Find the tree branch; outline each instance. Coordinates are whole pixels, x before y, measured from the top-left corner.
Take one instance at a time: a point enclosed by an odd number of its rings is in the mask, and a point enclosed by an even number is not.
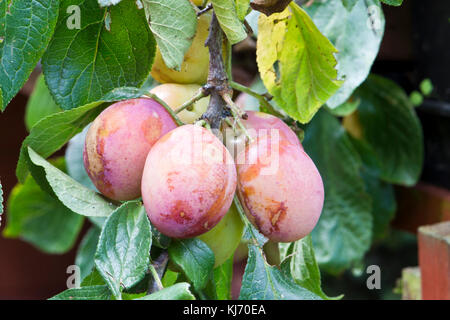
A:
[[[210,124],[212,129],[220,129],[222,121],[230,112],[226,109],[226,102],[223,100],[222,95],[232,93],[232,89],[228,86],[228,80],[222,55],[222,40],[223,34],[216,16],[213,11],[209,34],[205,44],[209,49],[210,58],[208,79],[206,87],[211,90],[210,102],[207,111],[202,115],[202,119],[207,120]]]
[[[203,14],[207,12],[212,9],[212,5],[211,3],[209,4],[203,9],[197,12],[197,17],[198,17]]]

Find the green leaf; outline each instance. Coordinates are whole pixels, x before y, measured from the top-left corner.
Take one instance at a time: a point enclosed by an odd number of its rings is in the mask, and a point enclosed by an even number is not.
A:
[[[245,17],[246,17],[250,7],[250,0],[236,0],[236,10],[239,20],[244,21]]]
[[[169,269],[167,269],[163,276],[161,280],[163,286],[166,287],[170,286],[176,283],[179,273],[172,271]]]
[[[31,130],[29,136],[23,141],[16,172],[19,181],[23,183],[28,173],[27,164],[27,147],[30,147],[45,158],[48,157],[58,150],[92,121],[97,117],[100,112],[107,107],[107,103],[128,99],[141,97],[143,93],[140,89],[124,87],[112,90],[99,101],[71,110],[57,113],[49,116],[39,121]]]
[[[363,168],[361,171],[361,175],[364,181],[366,190],[373,200],[372,217],[373,215],[373,241],[380,240],[386,236],[389,229],[390,223],[394,216],[396,211],[396,200],[394,187],[390,184],[385,182],[380,179],[381,167],[382,166],[381,161],[376,155],[373,149],[366,141],[357,139],[357,138],[350,135],[351,141],[358,152],[363,162]],[[354,113],[349,117],[354,117],[359,113]],[[357,121],[359,121],[358,115],[356,117]]]
[[[99,4],[101,7],[112,6],[117,4],[122,0],[97,0]]]
[[[123,292],[122,295],[123,300],[136,300],[140,298],[145,297],[147,294],[147,292],[135,293],[127,293]]]
[[[260,15],[258,24],[259,30],[257,45],[257,61],[262,80],[269,91],[274,97],[276,103],[293,118],[303,123],[307,123],[324,103],[338,90],[343,82],[337,80],[336,60],[334,56],[337,50],[327,38],[321,34],[306,12],[295,3],[291,3],[290,7],[281,13],[276,13],[269,16]]]
[[[83,223],[83,217],[74,213],[57,200],[52,197],[41,189],[30,175],[26,180],[24,184],[19,184],[13,189],[8,202],[8,216],[7,225],[3,232],[4,236],[10,238],[20,238],[32,244],[41,250],[48,253],[57,254],[65,253],[73,247]],[[59,167],[64,168],[64,163],[61,157],[56,163]]]
[[[69,111],[56,113],[41,120],[32,128],[29,135],[22,144],[16,174],[20,182],[24,182],[28,173],[27,162],[27,147],[31,147],[45,158],[46,158],[62,147],[72,137],[79,132],[99,114],[105,107],[99,103],[95,103]]]
[[[215,281],[217,300],[231,300],[231,286],[233,274],[233,255],[226,262],[214,269],[214,281]]]
[[[265,259],[265,255],[263,251],[263,247],[267,240],[248,220],[240,203],[237,197],[235,196],[234,202],[238,210],[245,225],[246,229],[243,239],[247,241],[249,250],[248,259],[243,278],[239,299],[244,300],[310,300],[321,299],[320,297],[299,285],[289,276],[282,272],[276,267],[270,266]]]
[[[433,85],[430,79],[424,79],[420,84],[420,89],[423,95],[428,96],[432,93],[433,89]]]
[[[342,0],[342,3],[347,10],[351,11],[356,4],[359,0]]]
[[[373,241],[385,238],[387,236],[391,220],[394,218],[397,207],[396,204],[395,191],[392,185],[385,182],[381,181],[377,175],[367,170],[362,170],[362,176],[364,180],[367,193],[372,197],[373,201],[372,215],[373,217]]]
[[[102,276],[98,271],[98,270],[94,268],[91,273],[84,278],[81,283],[81,287],[91,286],[102,285],[106,285],[106,283]]]
[[[327,105],[332,109],[337,107],[344,103],[350,97],[352,93],[368,76],[372,65],[378,53],[380,45],[384,32],[385,21],[382,9],[378,0],[358,0],[351,11],[347,10],[343,5],[341,1],[331,0],[324,0],[326,1],[316,2],[306,9],[320,31],[334,44],[338,51],[336,55],[338,74],[338,78],[344,78],[345,80],[342,86],[331,98],[326,101]],[[373,25],[369,25],[372,20]]]
[[[403,0],[381,0],[383,3],[394,6],[398,6],[402,5]]]
[[[5,0],[0,2],[0,66],[0,110],[3,111],[14,96],[24,84],[44,52],[52,36],[57,21],[59,0],[41,0],[37,1],[23,0]]]
[[[381,164],[375,153],[369,144],[365,141],[359,140],[353,136],[356,132],[352,133],[349,131],[350,134],[348,135],[353,145],[359,154],[363,164],[363,171],[367,171],[371,174],[379,177],[381,168]],[[344,125],[344,121],[343,124],[348,132],[348,124]],[[353,117],[357,112],[349,116]]]
[[[387,182],[409,186],[416,184],[420,176],[423,164],[424,154],[424,145],[421,124],[405,92],[394,82],[379,76],[372,75],[367,80],[354,94],[362,101],[358,109],[358,116],[363,130],[363,138],[373,150],[381,165],[381,179]]]
[[[296,284],[292,278],[286,276],[277,268],[269,265],[265,260],[261,248],[255,245],[249,245],[249,253],[241,288],[239,299],[242,300],[320,300],[320,297],[308,290]]]
[[[28,131],[40,120],[52,114],[62,111],[56,104],[53,99],[45,83],[44,78],[41,74],[37,80],[37,81],[34,89],[27,104],[26,108],[25,119],[25,123]]]
[[[243,40],[247,37],[247,34],[238,14],[236,6],[235,0],[211,0],[216,15],[220,25],[230,43],[233,44],[237,43]]]
[[[163,249],[167,249],[169,247],[171,240],[171,238],[161,233],[151,224],[152,236],[152,241],[153,245]]]
[[[195,298],[189,290],[190,285],[187,283],[178,283],[168,287],[156,292],[141,298],[135,300],[195,300]]]
[[[189,280],[193,283],[194,287],[198,290],[205,288],[214,266],[214,254],[210,248],[201,240],[194,238],[193,239],[177,240],[173,239],[168,250],[170,258],[173,262],[181,268]]]
[[[106,285],[98,285],[94,286],[88,286],[79,288],[75,288],[66,290],[59,294],[49,299],[50,300],[110,300],[111,296],[111,292]]]
[[[197,18],[195,10],[189,0],[143,0],[144,7],[150,17],[150,28],[155,38],[164,60],[165,65],[169,68],[180,71],[181,65],[184,59],[185,54],[191,45],[197,29]]]
[[[362,167],[362,162],[349,137],[337,119],[326,111],[320,111],[306,129],[303,145],[306,151],[315,163],[322,177],[324,183],[325,195],[324,207],[319,221],[312,234],[316,257],[321,269],[331,273],[336,274],[352,266],[355,262],[360,261],[370,246],[372,237],[372,219],[371,212],[372,208],[370,196],[366,193],[364,183],[360,175],[360,171]]]
[[[309,234],[307,237],[289,244],[282,244],[288,246],[285,258],[281,265],[282,270],[288,275],[292,277],[298,284],[314,293],[322,298],[327,300],[330,299],[322,290],[321,285],[321,277],[318,265],[316,261],[311,237]]]
[[[150,257],[151,237],[150,223],[142,203],[138,201],[131,201],[124,204],[112,213],[105,223],[101,233],[95,258],[95,263],[96,267],[107,283],[116,298],[121,299],[121,290],[124,288],[129,288],[143,278],[147,271]]]
[[[333,109],[331,109],[327,107],[327,110],[336,116],[343,117],[349,115],[355,111],[358,107],[360,103],[360,100],[354,100],[350,99],[339,106]]]
[[[43,69],[48,87],[59,105],[66,110],[76,108],[100,100],[107,92],[120,87],[139,87],[146,79],[151,69],[156,49],[155,41],[146,20],[144,10],[138,10],[134,1],[123,1],[117,5],[109,8],[100,9],[96,0],[63,0],[60,9],[60,17],[48,49],[43,58]],[[66,26],[69,15],[65,10],[70,5],[76,5],[80,6],[81,24],[81,29],[70,29]],[[105,23],[108,11],[111,21],[108,31]]]
[[[88,175],[84,166],[83,157],[83,152],[85,141],[86,136],[89,126],[86,126],[83,131],[73,137],[69,142],[67,146],[65,155],[67,170],[69,175],[75,180],[80,183],[84,186],[92,190],[97,191],[96,187],[94,185]]]
[[[45,176],[46,182],[48,183],[49,187],[56,196],[65,206],[74,212],[84,216],[103,217],[109,216],[116,208],[113,204],[109,202],[99,194],[85,187],[57,168],[53,166],[32,149],[28,147],[28,154],[32,164],[38,168],[33,169],[42,171],[39,175]]]
[[[414,107],[417,107],[423,104],[424,99],[423,95],[419,92],[415,90],[413,91],[412,91],[409,98],[411,103]]]
[[[91,227],[84,237],[77,251],[76,259],[75,260],[75,264],[80,268],[81,272],[81,281],[87,277],[93,270],[94,266],[94,258],[97,247],[98,241],[100,234],[100,229],[94,226],[95,227]]]

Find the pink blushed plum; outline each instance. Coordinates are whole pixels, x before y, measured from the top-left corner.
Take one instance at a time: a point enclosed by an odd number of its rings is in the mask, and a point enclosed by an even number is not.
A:
[[[141,179],[146,157],[150,149],[160,137],[176,127],[175,123],[168,112],[162,106],[152,99],[140,98],[117,102],[105,109],[93,122],[87,133],[83,155],[84,163],[87,172],[93,183],[102,194],[111,199],[124,201],[138,198],[140,194]]]
[[[153,147],[149,153],[146,162],[142,179],[142,198],[151,223],[162,233],[173,238],[189,238],[197,236],[210,230],[219,222],[231,206],[236,187],[237,179],[235,164],[231,156],[219,139],[206,129],[195,125],[184,125],[170,132],[161,138]]]
[[[255,137],[259,134],[261,130],[266,130],[267,134],[270,135],[272,129],[278,130],[280,137],[286,139],[293,144],[303,148],[297,136],[293,130],[285,123],[280,119],[272,115],[266,113],[255,111],[247,111],[248,118],[242,121],[248,130],[249,129],[250,134]]]
[[[301,147],[290,142],[287,138],[281,135],[275,140],[273,136],[259,137],[253,142],[249,144],[238,156],[236,160],[238,175],[238,195],[248,218],[258,229],[262,233],[274,242],[290,242],[298,240],[309,234],[315,226],[321,214],[324,198],[324,190],[321,177],[313,162]]]

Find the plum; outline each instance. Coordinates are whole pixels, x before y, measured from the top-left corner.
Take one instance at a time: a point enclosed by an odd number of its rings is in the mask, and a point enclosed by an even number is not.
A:
[[[99,191],[107,197],[114,200],[131,200],[139,197],[142,173],[147,155],[150,149],[160,137],[177,126],[168,112],[159,104],[151,99],[140,98],[117,102],[108,107],[96,118],[87,132],[83,154],[84,165],[90,178]]]
[[[209,69],[209,51],[205,44],[205,42],[208,36],[208,30],[211,19],[211,14],[203,14],[198,18],[197,31],[190,48],[188,50],[185,55],[181,66],[180,71],[168,68],[165,64],[159,49],[157,50],[151,73],[152,77],[160,83],[202,84],[206,83]]]
[[[196,84],[183,84],[168,83],[155,86],[150,92],[157,96],[165,102],[174,110],[178,108],[184,103],[191,98],[200,90],[201,86]],[[193,104],[191,110],[186,109],[182,111],[177,114],[181,121],[188,124],[192,124],[201,117],[201,116],[206,110],[208,106],[209,102],[209,97],[205,97]]]
[[[244,225],[234,204],[233,204],[227,213],[217,225],[209,231],[199,236],[198,238],[206,243],[212,250],[215,256],[215,267],[222,265],[234,252],[237,248],[243,235]]]
[[[315,226],[321,214],[324,198],[324,190],[321,176],[313,162],[303,149],[296,144],[291,143],[283,134],[275,135],[259,136],[242,151],[237,156],[236,161],[238,176],[238,195],[248,218],[258,229],[262,233],[274,242],[290,242],[298,240],[309,234]]]
[[[270,130],[275,129],[279,130],[279,134],[282,138],[286,139],[293,144],[298,146],[303,149],[303,148],[297,136],[293,130],[285,123],[279,118],[269,114],[261,112],[253,111],[247,111],[248,118],[242,121],[246,127],[251,135],[255,137],[260,134],[259,130],[265,130],[270,136]]]
[[[280,119],[272,115],[266,113],[255,111],[246,111],[248,118],[242,121],[251,137],[255,138],[262,135],[267,135],[269,136],[275,133],[282,138],[302,149],[303,147],[295,132],[285,123]],[[236,157],[245,148],[247,139],[244,133],[240,129],[234,130],[227,128],[224,133],[224,140],[227,147],[233,156]]]
[[[281,261],[280,260],[280,252],[278,244],[279,243],[268,240],[264,245],[263,250],[266,257],[266,261],[271,265],[280,265]],[[248,257],[248,245],[245,241],[241,241],[236,249],[234,253],[233,260],[234,263],[238,263],[247,259]]]
[[[151,223],[162,233],[172,238],[189,238],[197,236],[210,230],[218,223],[230,208],[236,188],[237,178],[236,170],[233,158],[218,138],[206,129],[195,125],[184,125],[166,134],[153,146],[148,155],[145,165],[142,180],[142,198]]]
[[[352,113],[344,117],[342,123],[343,127],[345,128],[347,132],[355,138],[361,140],[364,138],[364,129],[360,121],[358,109]]]

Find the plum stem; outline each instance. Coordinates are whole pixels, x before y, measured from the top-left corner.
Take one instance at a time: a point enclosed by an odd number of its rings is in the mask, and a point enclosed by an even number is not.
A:
[[[246,113],[233,102],[231,97],[229,94],[225,94],[222,96],[223,98],[230,108],[234,119],[238,126],[240,128],[247,138],[249,142],[253,142],[255,140],[251,136],[242,122],[241,119],[247,119],[248,117]]]
[[[171,116],[178,126],[181,126],[185,124],[185,123],[180,120],[175,112],[171,107],[167,105],[168,104],[154,94],[152,93],[147,93],[143,96],[145,96],[154,100],[163,106],[166,110]]]
[[[163,289],[163,286],[158,274],[154,266],[152,265],[150,265],[149,268],[150,271],[156,284],[158,291]]]
[[[198,16],[199,16],[207,12],[213,8],[213,7],[211,3],[207,5],[206,6],[206,2],[205,0],[203,4],[204,8],[200,10],[196,13],[197,15]]]
[[[269,102],[273,97],[269,94],[268,93],[260,94],[245,86],[233,81],[230,81],[230,86],[234,89],[239,91],[250,95],[257,99],[261,105],[266,110],[270,113],[280,118],[284,118],[286,117],[273,107]]]
[[[152,276],[149,283],[148,292],[150,294],[156,291],[162,290],[164,288],[160,279],[163,275],[168,263],[169,256],[167,251],[163,251],[156,259],[153,263],[149,265],[149,272],[150,272]]]
[[[229,94],[225,94],[221,96],[225,101],[231,110],[236,116],[245,120],[248,118],[248,117],[244,110],[243,110],[236,105]]]
[[[200,88],[196,94],[187,101],[180,106],[180,107],[175,110],[176,115],[177,114],[186,109],[190,110],[189,109],[189,107],[202,98],[208,95],[208,92],[203,88],[204,87]]]

